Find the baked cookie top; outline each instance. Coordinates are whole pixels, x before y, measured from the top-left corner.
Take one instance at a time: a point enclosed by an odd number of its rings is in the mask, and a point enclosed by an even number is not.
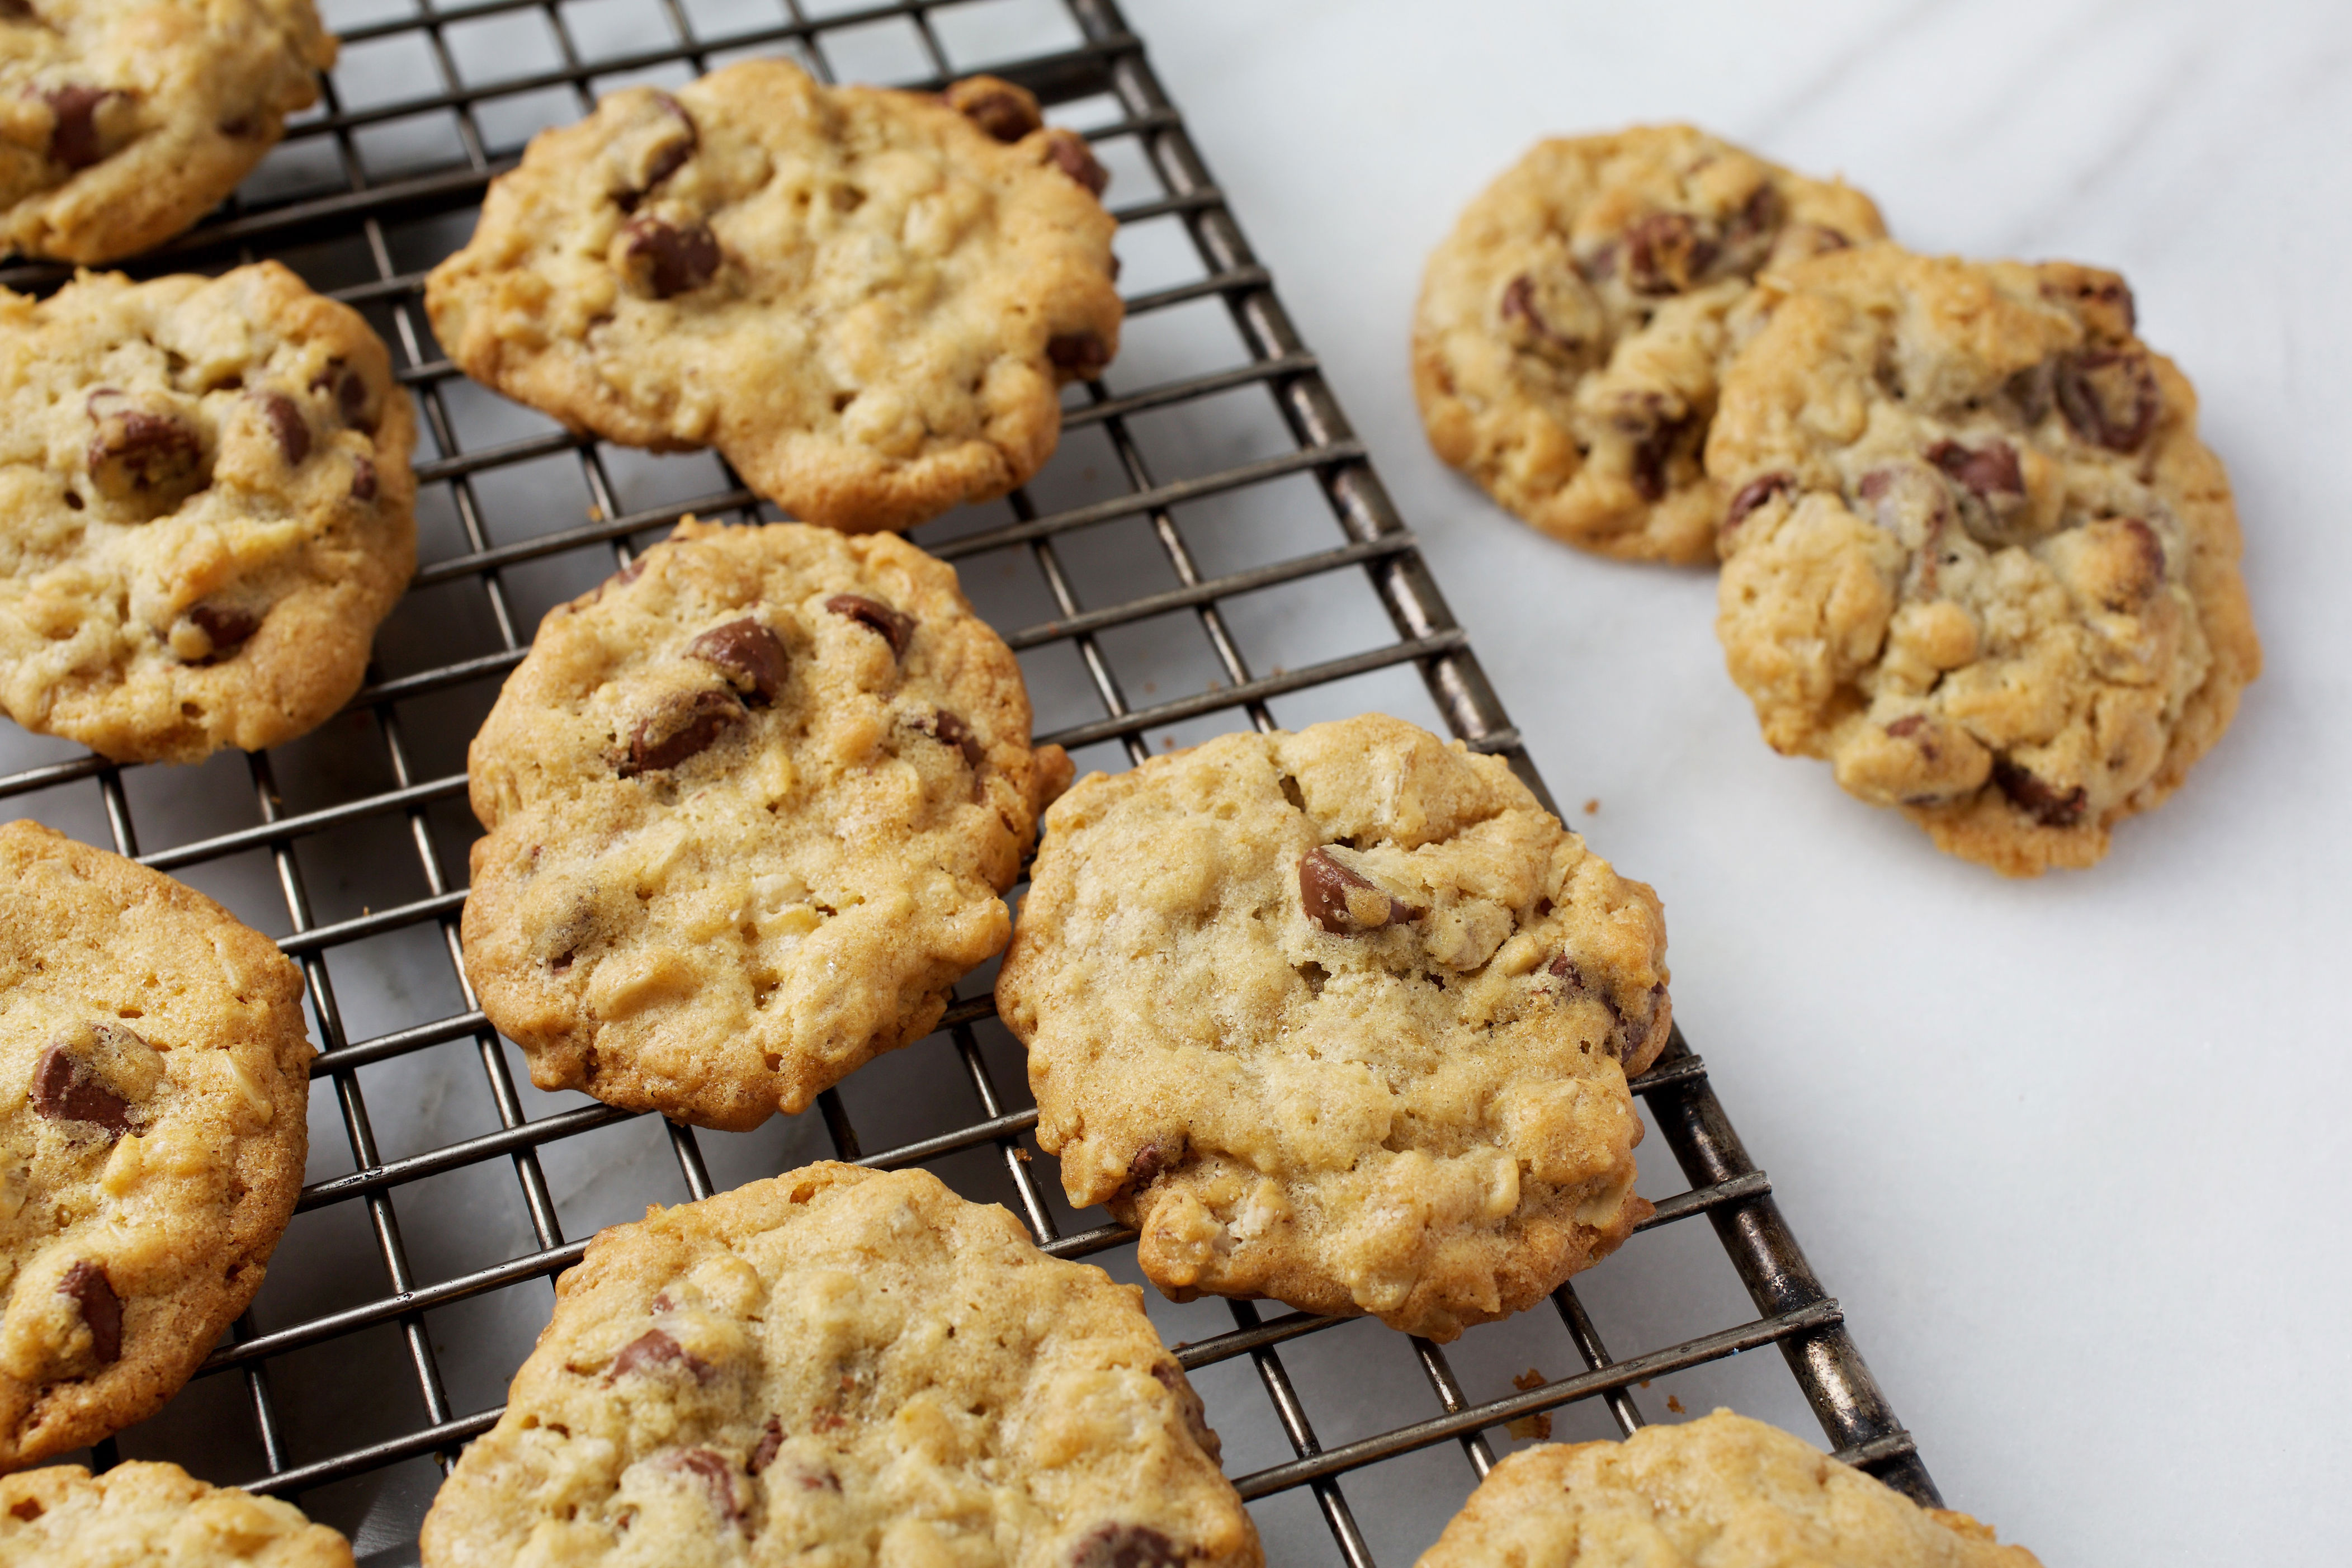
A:
[[[1513,1454],[1496,1466],[1415,1568],[1685,1568],[1734,1563],[1801,1563],[1826,1568],[2039,1568],[2038,1559],[2021,1547],[1996,1545],[1993,1531],[1963,1513],[1920,1508],[1890,1488],[1778,1428],[1719,1409],[1706,1417],[1674,1426],[1649,1426],[1624,1441],[1541,1446]]]
[[[1170,1296],[1271,1296],[1314,1312],[1377,1314],[1393,1328],[1442,1339],[1524,1308],[1622,1242],[1650,1206],[1632,1191],[1642,1127],[1625,1084],[1662,1050],[1670,1025],[1662,912],[1650,888],[1621,878],[1540,805],[1504,763],[1376,713],[1289,733],[1227,735],[1114,776],[1091,773],[1054,806],[996,993],[1000,1012],[1027,1048],[1041,1144],[1056,1155],[1072,1204],[1103,1204],[1140,1231],[1140,1267]]]
[[[1141,1310],[1141,1293],[1093,1268],[1046,1258],[1003,1207],[966,1203],[922,1170],[887,1173],[823,1163],[603,1231],[558,1284],[554,1317],[514,1381],[499,1425],[468,1447],[436,1498],[421,1536],[427,1568],[533,1563],[683,1564],[820,1561],[844,1568],[907,1563],[1081,1568],[1258,1568],[1262,1553],[1248,1515],[1217,1466],[1218,1446],[1193,1393]]]
[[[286,115],[317,100],[316,74],[334,63],[337,42],[324,32],[310,0],[9,0],[0,7],[0,248],[85,263],[110,261],[147,249],[187,228],[230,193],[279,138]]]
[[[476,842],[463,931],[467,970],[488,1017],[524,1049],[541,1088],[579,1088],[610,1103],[737,1131],[798,1110],[865,1061],[930,1031],[960,976],[1003,948],[1011,922],[1000,895],[1014,880],[1044,801],[1068,781],[1069,763],[1058,747],[1031,750],[1029,705],[1017,661],[961,595],[953,570],[894,536],[852,537],[798,524],[720,528],[689,520],[605,585],[550,614],[469,750],[470,800],[488,836]]]
[[[1473,202],[1428,263],[1412,338],[1414,383],[1428,435],[1440,458],[1468,474],[1506,508],[1549,534],[1612,557],[1685,563],[1711,561],[1721,500],[1702,473],[1701,452],[1716,402],[1717,365],[1732,344],[1731,315],[1763,267],[1885,234],[1875,205],[1854,189],[1795,174],[1685,124],[1540,142]]]
[[[949,99],[861,87],[824,88],[782,59],[730,65],[670,94],[649,87],[615,91],[583,122],[534,137],[520,167],[492,184],[473,240],[430,275],[426,303],[439,342],[469,375],[583,432],[656,449],[716,446],[751,487],[802,519],[851,531],[903,529],[961,502],[1004,494],[1041,468],[1059,436],[1059,383],[1097,374],[1114,353],[1123,308],[1112,285],[1114,222],[1096,200],[1104,174],[1073,133],[1040,128],[1034,100],[1005,82],[962,84]]]
[[[184,1382],[255,1293],[298,1196],[307,1149],[308,1044],[299,971],[268,940],[187,886],[22,820],[0,827],[0,1468],[14,1468],[89,1443],[153,1413]]]
[[[340,1532],[310,1521],[290,1503],[205,1484],[173,1464],[131,1460],[95,1476],[81,1466],[52,1466],[0,1479],[0,1565],[49,1568],[114,1568],[136,1563],[167,1563],[177,1568],[353,1568],[352,1551]]]
[[[2195,396],[2186,378],[2135,335],[2132,295],[2116,274],[2076,266],[1929,258],[1880,245],[1815,258],[1764,282],[1759,301],[1770,319],[1727,372],[1706,459],[1728,495],[1717,627],[1730,668],[1777,750],[1831,759],[1843,787],[1873,804],[1899,805],[1946,850],[2015,876],[2093,864],[2105,853],[2113,823],[2159,804],[2226,728],[2262,658],[2240,574],[2240,532],[2223,466],[2196,437]]]
[[[119,761],[194,761],[226,745],[257,751],[301,733],[331,716],[362,682],[373,632],[414,570],[413,415],[382,342],[355,310],[315,294],[282,265],[264,261],[211,279],[182,275],[135,284],[121,275],[82,275],[45,301],[0,289],[0,708],[26,729],[68,737]]]

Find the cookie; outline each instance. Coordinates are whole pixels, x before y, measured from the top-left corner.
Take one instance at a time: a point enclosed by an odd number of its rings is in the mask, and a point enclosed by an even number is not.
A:
[[[310,1521],[292,1504],[199,1481],[172,1463],[133,1461],[95,1475],[79,1466],[54,1466],[0,1479],[0,1568],[115,1568],[139,1563],[169,1563],[173,1568],[353,1568],[350,1544],[334,1530]]]
[[[515,1379],[500,1421],[466,1450],[436,1500],[420,1541],[426,1568],[533,1563],[680,1564],[752,1562],[1091,1568],[1258,1568],[1263,1557],[1250,1520],[1223,1473],[1198,1400],[1141,1310],[1141,1293],[1092,1267],[1049,1259],[1003,1207],[967,1203],[922,1170],[888,1173],[824,1163],[603,1231],[558,1284],[555,1315]]]
[[[336,58],[336,40],[324,32],[310,0],[9,0],[0,10],[0,249],[83,263],[111,261],[149,248],[187,228],[227,195],[280,138],[285,116],[318,100],[318,78]]]
[[[1000,1013],[1026,1047],[1042,1146],[1055,1153],[1073,1205],[1104,1204],[1139,1232],[1140,1268],[1169,1296],[1270,1296],[1317,1313],[1375,1313],[1392,1327],[1441,1340],[1527,1307],[1622,1242],[1651,1207],[1633,1191],[1641,1127],[1626,1083],[1662,1050],[1670,1026],[1662,913],[1651,889],[1621,878],[1542,807],[1504,763],[1377,713],[1290,732],[1230,734],[1115,776],[1091,773],[1054,806],[996,994]]]
[[[824,88],[786,60],[734,64],[671,93],[639,86],[610,94],[585,121],[534,137],[520,167],[492,184],[472,241],[431,273],[425,300],[438,341],[468,375],[583,432],[656,450],[715,446],[751,487],[801,519],[851,531],[904,529],[961,502],[1003,495],[1040,468],[1058,439],[1060,384],[1097,374],[1114,354],[1123,307],[1112,285],[1114,223],[1096,199],[1105,176],[1077,136],[1041,127],[1033,98],[992,78],[951,89],[949,99],[860,87]]]
[[[1003,949],[1011,923],[1003,900],[1034,837],[1036,813],[1070,774],[1059,747],[1031,749],[1029,706],[1017,661],[961,595],[953,570],[894,536],[851,537],[800,524],[722,528],[690,520],[604,586],[551,613],[468,752],[471,802],[488,836],[476,842],[462,932],[467,970],[487,1016],[524,1050],[540,1088],[583,1089],[609,1103],[735,1131],[802,1108],[866,1059],[929,1033],[961,974]]]
[[[1706,459],[1728,494],[1717,627],[1731,671],[1776,750],[1831,760],[1841,785],[1865,802],[1900,807],[1947,851],[2017,877],[2095,864],[2106,851],[2114,823],[2158,805],[2225,730],[2262,658],[2239,569],[2240,531],[2222,464],[2198,438],[2190,384],[2136,335],[2131,292],[2116,274],[2072,265],[1930,259],[1883,244],[1809,260],[1759,290],[1769,321],[1728,370]]]
[[[282,265],[263,261],[213,279],[180,275],[136,284],[120,275],[83,275],[44,301],[0,289],[0,708],[25,728],[73,739],[117,761],[195,761],[226,745],[256,751],[299,735],[331,716],[362,683],[373,632],[415,567],[413,415],[382,342],[355,310],[313,293]]]
[[[299,970],[269,942],[191,888],[22,820],[0,827],[0,1470],[15,1468],[87,1444],[152,1414],[183,1384],[255,1294],[298,1196],[307,1149],[308,1044]]]
[[[1415,1568],[1669,1568],[1732,1563],[1817,1564],[1823,1568],[2039,1568],[2038,1559],[2021,1547],[1996,1545],[1993,1531],[1963,1513],[1921,1508],[1880,1482],[1771,1426],[1720,1410],[1681,1425],[1646,1426],[1625,1441],[1534,1447],[1507,1457],[1491,1471]]]
[[[1612,557],[1683,563],[1711,562],[1721,502],[1702,471],[1701,450],[1716,404],[1717,365],[1732,342],[1731,318],[1760,268],[1885,233],[1874,204],[1857,191],[1783,170],[1688,125],[1667,125],[1538,143],[1473,203],[1429,261],[1412,333],[1413,380],[1428,436],[1440,458],[1466,473],[1506,508],[1548,534]]]

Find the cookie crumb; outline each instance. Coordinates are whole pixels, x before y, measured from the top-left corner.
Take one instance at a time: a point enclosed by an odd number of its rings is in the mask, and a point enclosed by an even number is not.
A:
[[[1672,1413],[1678,1415],[1686,1414],[1685,1409],[1677,1397],[1670,1394],[1666,1402],[1666,1407]]]
[[[1552,1434],[1552,1420],[1549,1413],[1543,1411],[1507,1423],[1507,1429],[1512,1436],[1522,1440],[1541,1442],[1549,1440]],[[1530,1391],[1541,1387],[1548,1380],[1538,1369],[1531,1367],[1526,1372],[1512,1378],[1513,1386],[1522,1391]]]
[[[1586,816],[1597,815],[1601,804],[1597,796],[1587,799],[1583,805],[1583,810]]]

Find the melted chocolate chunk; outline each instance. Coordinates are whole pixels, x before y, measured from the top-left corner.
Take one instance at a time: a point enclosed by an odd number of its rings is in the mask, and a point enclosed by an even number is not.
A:
[[[58,1293],[73,1298],[90,1333],[94,1358],[100,1366],[112,1364],[121,1355],[122,1330],[122,1307],[101,1265],[83,1259],[68,1268],[58,1285]]]
[[[697,220],[678,226],[648,215],[631,218],[625,229],[625,269],[632,285],[656,298],[668,298],[701,288],[716,276],[722,258],[719,245],[708,225]]]
[[[1692,287],[1705,272],[1716,255],[1716,246],[1700,233],[1696,222],[1686,213],[1656,213],[1639,219],[1627,228],[1625,237],[1627,287],[1636,293],[1654,297],[1677,294]]]
[[[1011,84],[984,77],[956,82],[947,89],[947,102],[992,139],[1013,144],[1043,125],[1034,99]]]
[[[1955,441],[1939,441],[1927,452],[1928,462],[1979,497],[1989,498],[1999,495],[2023,496],[2025,489],[2018,453],[2010,444],[1997,440],[1973,450]]]
[[[111,1141],[130,1130],[130,1104],[98,1079],[61,1044],[52,1044],[42,1053],[36,1065],[29,1098],[35,1113],[48,1120],[88,1123],[102,1129]]]
[[[716,1369],[683,1349],[672,1336],[657,1329],[648,1331],[628,1343],[616,1354],[604,1378],[607,1384],[623,1376],[664,1371],[674,1367],[693,1376],[698,1383],[709,1383]]]
[[[100,104],[115,94],[107,89],[78,84],[46,90],[39,95],[55,115],[48,147],[48,157],[69,170],[79,170],[99,163],[105,156],[95,118]]]
[[[232,653],[253,637],[261,627],[263,616],[250,610],[236,605],[200,602],[187,611],[190,620],[211,638],[212,649],[205,662],[215,662]]]
[[[748,1469],[751,1475],[758,1476],[772,1463],[784,1439],[780,1416],[772,1414],[766,1420],[760,1440],[748,1460]]]
[[[1379,888],[1368,879],[1340,864],[1320,847],[1301,858],[1298,879],[1302,905],[1307,917],[1328,933],[1352,935],[1412,920],[1419,912]]]
[[[749,717],[745,706],[730,690],[703,690],[672,696],[638,721],[629,739],[626,755],[616,771],[624,778],[675,767],[705,751],[730,729]]]
[[[843,594],[830,596],[824,605],[827,611],[856,622],[884,637],[891,647],[894,657],[903,657],[918,624],[915,618],[866,596]]]
[[[1131,1160],[1128,1173],[1129,1190],[1139,1191],[1150,1186],[1173,1161],[1156,1140],[1145,1143]]]
[[[1064,173],[1098,198],[1108,183],[1108,174],[1096,159],[1084,138],[1072,132],[1055,130],[1048,132],[1046,149],[1050,161]]]
[[[1583,365],[1590,353],[1597,353],[1600,346],[1575,333],[1564,331],[1543,313],[1538,300],[1538,286],[1533,275],[1522,271],[1506,282],[1498,310],[1505,325],[1520,327],[1529,341],[1526,345],[1548,358],[1575,368]]]
[[[625,210],[632,209],[648,193],[686,163],[698,147],[698,131],[690,114],[674,96],[656,89],[652,93],[657,108],[676,121],[684,134],[667,137],[652,149],[641,174],[641,184],[622,202]]]
[[[0,0],[0,22],[37,22],[39,18],[28,0]]]
[[[2056,401],[2069,426],[2084,438],[2117,452],[2130,452],[2141,446],[2151,433],[2160,412],[2161,395],[2153,372],[2144,355],[2129,351],[2096,350],[2062,356],[2055,364],[2053,385]]]
[[[2082,818],[2087,804],[2086,790],[2080,785],[2063,792],[2005,756],[1995,757],[1992,766],[1992,780],[2010,802],[2032,817],[2039,825],[2062,828],[2076,825]]]
[[[375,466],[368,458],[362,456],[353,458],[353,470],[349,493],[354,500],[372,502],[377,499],[379,492],[379,480]]]
[[[986,759],[986,749],[961,717],[945,710],[937,710],[925,721],[918,721],[917,727],[943,744],[958,748],[969,767],[976,771]]]
[[[1578,965],[1568,955],[1562,954],[1552,959],[1544,968],[1544,973],[1551,976],[1556,983],[1559,994],[1564,999],[1583,994],[1586,988]]]
[[[740,1519],[745,1510],[736,1495],[732,1468],[723,1457],[707,1447],[694,1447],[678,1451],[665,1460],[668,1467],[702,1483],[709,1492],[713,1505],[721,1516],[730,1521]]]
[[[1685,415],[1683,418],[1657,422],[1635,441],[1628,473],[1636,492],[1646,501],[1655,502],[1664,497],[1670,487],[1670,471],[1674,459],[1700,428],[1697,417]]]
[[[1795,486],[1794,475],[1786,471],[1776,471],[1751,480],[1736,493],[1729,503],[1722,528],[1726,531],[1735,529],[1751,513],[1764,505],[1775,495],[1792,492]]]
[[[310,456],[312,441],[310,429],[300,409],[292,398],[282,393],[271,391],[254,395],[276,439],[284,461],[289,468],[298,467]]]
[[[1192,1554],[1157,1530],[1142,1525],[1114,1523],[1099,1527],[1080,1541],[1070,1560],[1071,1568],[1184,1568]]]
[[[1090,380],[1099,375],[1110,360],[1108,346],[1098,333],[1088,331],[1076,333],[1054,335],[1047,343],[1047,356],[1057,370],[1074,379]]]
[[[1171,1360],[1154,1363],[1150,1370],[1153,1377],[1171,1392],[1177,1401],[1190,1434],[1198,1447],[1213,1460],[1221,1458],[1221,1442],[1206,1423],[1204,1406],[1199,1395],[1190,1385],[1180,1365]]]
[[[210,481],[201,437],[194,427],[173,414],[158,413],[120,400],[121,395],[103,390],[90,396],[90,416],[98,427],[86,454],[86,461],[97,490],[112,500],[131,503],[152,517],[169,510]]]
[[[701,633],[688,647],[688,656],[716,667],[727,675],[739,690],[761,704],[772,703],[782,690],[788,662],[786,648],[775,634],[755,618],[747,616]]]

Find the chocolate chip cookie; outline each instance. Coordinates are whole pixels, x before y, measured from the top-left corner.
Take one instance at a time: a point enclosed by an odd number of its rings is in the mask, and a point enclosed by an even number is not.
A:
[[[184,1383],[261,1286],[266,1261],[291,1215],[304,1167],[309,1060],[299,971],[268,941],[189,887],[23,820],[0,828],[0,1470],[14,1468],[91,1442],[154,1412]]]
[[[1031,749],[1029,703],[1014,656],[971,610],[950,568],[894,536],[851,537],[800,524],[722,529],[689,520],[611,582],[549,615],[469,751],[471,804],[489,836],[475,843],[463,933],[467,969],[489,1019],[523,1048],[540,1087],[581,1089],[610,1103],[736,1131],[796,1110],[868,1058],[929,1033],[961,974],[1003,949],[1011,922],[1002,899],[1033,839],[1036,814],[1070,774],[1060,748]]]
[[[182,275],[135,284],[121,275],[83,275],[44,301],[0,289],[0,709],[28,730],[68,737],[118,761],[195,761],[226,745],[256,751],[302,733],[333,713],[361,684],[374,628],[397,597],[415,566],[413,418],[383,343],[355,310],[313,293],[287,268],[265,261],[212,279]]]
[[[2021,1547],[1997,1545],[1993,1531],[1962,1513],[1921,1508],[1866,1474],[1837,1463],[1801,1438],[1720,1408],[1708,1416],[1679,1425],[1646,1426],[1625,1441],[1541,1446],[1512,1454],[1494,1468],[1415,1568],[1672,1568],[1737,1563],[1868,1565],[1872,1568],[2040,1568],[2038,1559]]]
[[[48,1467],[0,1479],[0,1565],[39,1564],[46,1568],[120,1568],[150,1562],[182,1568],[353,1568],[352,1547],[336,1531],[310,1521],[291,1504],[198,1481],[173,1463],[132,1461],[94,1475],[80,1466]]]
[[[1542,141],[1473,203],[1430,262],[1413,326],[1413,384],[1432,447],[1507,507],[1553,537],[1625,560],[1712,563],[1721,501],[1700,467],[1719,364],[1734,340],[1734,314],[1760,268],[1884,235],[1877,210],[1859,190],[1792,174],[1686,124],[1653,124],[1616,134]]]
[[[493,183],[473,241],[432,273],[426,301],[438,340],[467,374],[583,432],[656,450],[715,446],[755,489],[802,519],[852,531],[903,529],[961,502],[1002,495],[1041,468],[1059,437],[1059,384],[1099,374],[1115,352],[1122,308],[1113,286],[1112,221],[1097,200],[1104,173],[1072,132],[1042,128],[1033,98],[992,78],[961,84],[945,98],[857,87],[824,88],[787,61],[762,58],[728,67],[672,93],[640,87],[612,93],[584,122],[535,137],[520,168]]]
[[[929,1174],[821,1163],[604,1231],[558,1283],[555,1315],[515,1379],[499,1425],[469,1446],[439,1493],[421,1536],[427,1568],[481,1568],[520,1562],[595,1564],[756,1562],[1090,1568],[1257,1568],[1263,1557],[1248,1516],[1217,1466],[1218,1444],[1186,1379],[1141,1310],[1141,1293],[1090,1267],[1047,1258],[1004,1208],[964,1202]]]
[[[1662,911],[1650,888],[1622,879],[1539,805],[1505,764],[1386,716],[1370,715],[1288,733],[1228,735],[1115,776],[1089,774],[1054,807],[996,994],[1001,1014],[1027,1047],[1041,1144],[1059,1156],[1066,1194],[1139,1228],[1140,1267],[1171,1298],[1270,1296],[1318,1313],[1375,1313],[1394,1328],[1443,1340],[1528,1306],[1622,1243],[1650,1208],[1633,1190],[1641,1126],[1626,1085],[1664,1047],[1670,1021]]]
[[[1732,317],[1760,268],[1884,235],[1874,205],[1851,187],[1797,175],[1685,124],[1540,142],[1475,201],[1430,260],[1416,317],[1412,353],[1415,388],[1433,447],[1511,511],[1552,536],[1613,557],[1686,563],[1711,562],[1721,500],[1702,472],[1701,453],[1716,403],[1717,365],[1732,344]]]
[[[2136,335],[2132,294],[2116,274],[2068,264],[1972,263],[1878,246],[1814,258],[1762,285],[1769,321],[1727,373],[1706,460],[1727,491],[1717,628],[1731,668],[1776,750],[1831,760],[1841,785],[1864,801],[1900,807],[1946,850],[2014,876],[2095,864],[2106,851],[2114,823],[2160,804],[2227,727],[2262,658],[2239,569],[2241,535],[2223,466],[2198,438],[2190,384]]]
[[[337,50],[309,0],[7,0],[0,5],[0,248],[84,263],[106,262],[146,250],[188,227],[232,191],[280,137],[285,115],[317,101],[319,73],[333,64]]]

